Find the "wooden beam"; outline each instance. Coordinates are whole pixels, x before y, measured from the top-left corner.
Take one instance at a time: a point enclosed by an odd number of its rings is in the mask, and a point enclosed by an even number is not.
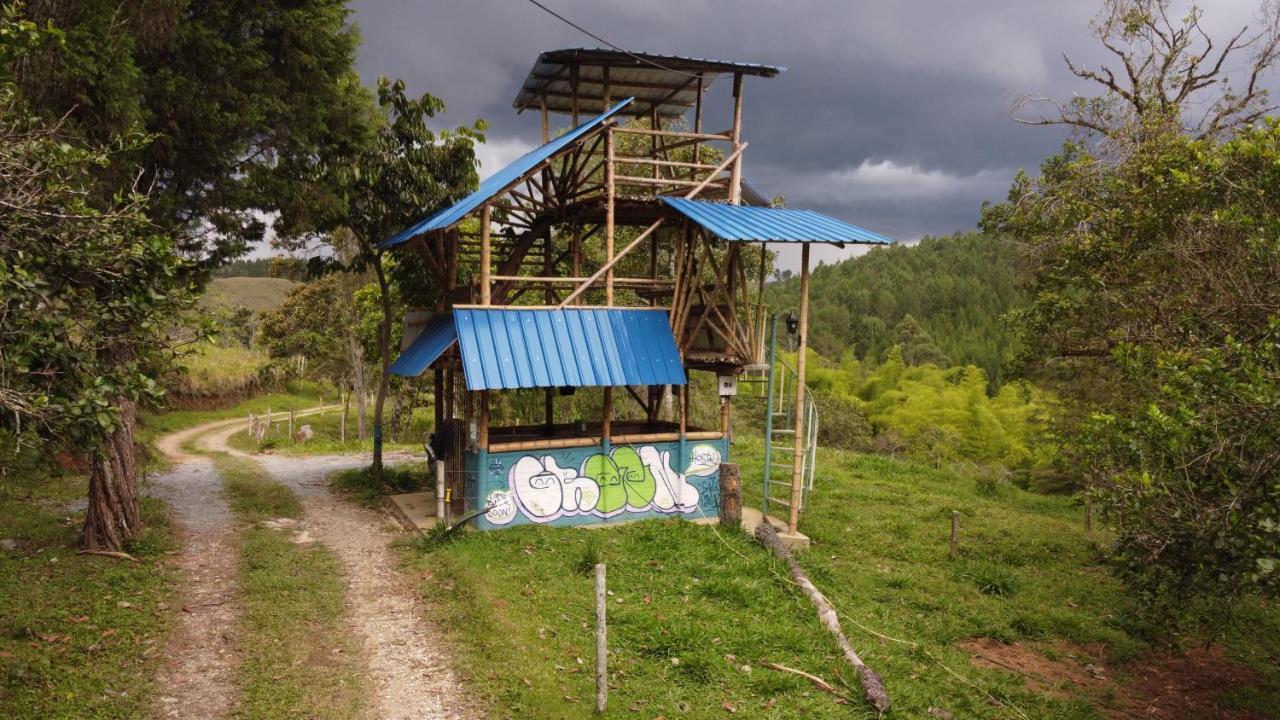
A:
[[[486,306],[490,304],[491,296],[491,247],[490,226],[491,206],[487,203],[482,206],[480,222],[481,226],[481,244],[479,264],[480,268],[480,303]]]
[[[790,535],[797,532],[799,509],[802,501],[803,481],[802,477],[804,438],[804,425],[807,335],[808,323],[808,307],[810,243],[802,243],[802,261],[800,285],[800,309],[798,333],[798,350],[796,370],[797,376],[795,392],[795,427],[792,463],[792,482],[788,528]]]
[[[606,305],[613,305],[614,297],[614,279],[613,266],[615,235],[615,210],[616,192],[615,175],[616,171],[615,162],[615,140],[612,126],[606,130],[606,207],[605,230],[605,252],[606,256],[605,271],[605,287]],[[606,83],[607,81],[607,65],[606,67]],[[609,433],[605,432],[606,438]]]
[[[663,223],[666,218],[659,218],[638,235],[626,248],[616,255],[612,255],[612,228],[607,228],[606,232],[607,244],[611,257],[587,282],[578,288],[562,303],[562,307],[567,305],[579,296],[603,275],[607,273],[611,274],[613,266],[637,246]],[[685,199],[692,199],[703,189],[710,184],[713,177],[724,169],[738,157],[746,148],[749,144],[743,143],[733,153],[726,157],[713,173],[684,196]],[[607,219],[608,224],[612,224],[613,201],[611,188],[610,190]],[[612,148],[612,140],[609,147]]]
[[[741,141],[742,107],[743,76],[740,72],[734,74],[733,94],[734,100],[733,122],[731,132],[733,147],[737,148]],[[729,202],[736,205],[740,203],[741,193],[742,161],[740,153],[732,167],[729,189]]]
[[[615,130],[621,133],[649,136],[654,135],[661,137],[668,137],[685,138],[706,141],[733,141],[732,132],[720,133],[709,133],[668,130],[657,130],[624,126],[619,125]]]

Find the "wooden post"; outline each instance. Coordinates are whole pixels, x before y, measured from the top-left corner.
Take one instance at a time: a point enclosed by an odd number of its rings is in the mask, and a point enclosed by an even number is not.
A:
[[[549,142],[550,138],[549,131],[549,120],[547,102],[545,94],[541,98],[540,107],[541,111],[542,131],[542,142],[544,145]]]
[[[596,643],[596,713],[604,713],[607,705],[608,685],[607,658],[608,645],[607,640],[607,623],[606,619],[607,607],[606,565],[598,562],[595,566],[595,607],[596,623],[595,627]]]
[[[743,77],[742,73],[735,73],[734,77],[733,92],[734,101],[733,122],[731,132],[732,149],[736,150],[740,144],[741,138],[742,103]],[[739,205],[741,196],[742,157],[740,153],[732,165],[729,192],[729,203]]]
[[[953,560],[957,558],[958,552],[958,541],[960,513],[954,509],[951,514],[951,531],[949,545],[949,557]]]
[[[295,411],[291,409],[289,411],[289,418],[288,422],[289,436],[290,442],[292,442],[294,437],[295,417]]]
[[[445,467],[446,463],[442,460],[437,460],[435,464],[436,476],[436,516],[437,522],[445,521],[447,513],[447,508],[445,500],[445,490],[446,478]]]
[[[605,387],[603,390],[603,400],[601,438],[607,448],[610,442],[613,410],[613,404],[612,387]]]
[[[719,516],[721,525],[727,527],[740,527],[742,519],[742,505],[741,486],[739,466],[735,463],[722,463],[719,470],[720,500],[720,507]]]
[[[694,120],[693,132],[699,135],[702,131],[702,103],[704,87],[704,81],[703,77],[700,73],[697,78],[697,89],[695,101]],[[701,163],[700,152],[700,142],[695,140],[692,147],[692,161],[695,163]],[[690,180],[696,179],[698,168],[690,168]]]
[[[579,65],[575,62],[570,69],[571,103],[571,109],[572,125],[576,128],[579,124],[579,99],[578,95],[579,75]]]
[[[548,436],[554,434],[554,404],[555,388],[549,387],[544,389],[544,415],[545,431]],[[553,253],[552,232],[549,227],[546,231],[544,246],[544,252],[543,273],[546,278],[553,275]],[[544,293],[544,301],[549,306],[554,305],[557,297],[551,284],[547,284]]]
[[[790,500],[788,532],[794,535],[797,531],[799,511],[802,500],[803,484],[804,428],[806,361],[808,314],[809,271],[810,249],[809,243],[802,243],[802,262],[800,286],[800,311],[798,333],[798,353],[796,367],[795,410],[795,427],[792,463],[792,490]]]
[[[480,220],[481,226],[481,242],[479,263],[480,267],[480,304],[486,306],[490,304],[491,284],[490,280],[491,266],[491,240],[490,229],[491,207],[489,203],[485,203],[482,207]]]
[[[681,435],[686,434],[687,430],[688,408],[688,403],[687,384],[680,386],[679,393],[679,431]]]
[[[606,132],[606,207],[605,230],[605,247],[606,263],[613,261],[615,237],[615,198],[616,194],[614,161],[615,157],[615,137],[611,126]],[[605,283],[606,305],[612,306],[614,302],[614,272],[611,265],[606,272]]]
[[[757,294],[757,302],[755,324],[754,348],[757,352],[753,362],[760,364],[764,362],[764,340],[765,318],[763,308],[764,304],[765,276],[767,266],[768,252],[766,243],[762,242],[760,246],[760,261]]]
[[[478,441],[479,449],[487,452],[489,445],[490,399],[488,390],[480,390],[480,402],[478,422]]]
[[[248,413],[248,429],[247,431],[249,435],[253,434],[254,417],[252,413]]]

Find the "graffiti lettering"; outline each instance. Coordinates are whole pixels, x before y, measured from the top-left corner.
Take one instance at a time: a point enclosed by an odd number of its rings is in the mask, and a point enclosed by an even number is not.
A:
[[[623,445],[608,454],[596,453],[587,458],[579,468],[561,468],[552,455],[521,457],[510,469],[508,480],[513,506],[534,522],[543,523],[569,516],[589,515],[601,518],[609,518],[624,512],[654,511],[664,513],[688,512],[697,508],[699,503],[699,489],[687,481],[687,475],[707,476],[718,471],[720,452],[712,446],[696,446],[695,453],[702,449],[687,473],[678,473],[671,467],[671,453],[652,446],[643,446],[638,449]],[[496,524],[511,522],[506,517]]]

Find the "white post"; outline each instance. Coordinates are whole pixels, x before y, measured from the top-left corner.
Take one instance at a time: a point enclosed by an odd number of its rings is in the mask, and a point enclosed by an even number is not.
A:
[[[596,623],[596,710],[598,714],[606,711],[608,687],[607,664],[607,636],[606,613],[607,604],[606,579],[606,565],[598,562],[595,566],[595,601]]]
[[[446,512],[445,503],[445,463],[442,459],[435,462],[436,468],[436,516],[437,522],[444,521]]]

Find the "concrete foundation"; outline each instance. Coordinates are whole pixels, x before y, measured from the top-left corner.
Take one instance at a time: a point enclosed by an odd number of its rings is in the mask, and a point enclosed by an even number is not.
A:
[[[756,528],[763,522],[767,521],[773,526],[783,543],[790,549],[804,549],[810,547],[810,539],[802,533],[787,533],[787,522],[765,515],[758,509],[745,506],[742,509],[742,525],[744,532],[753,535]]]

